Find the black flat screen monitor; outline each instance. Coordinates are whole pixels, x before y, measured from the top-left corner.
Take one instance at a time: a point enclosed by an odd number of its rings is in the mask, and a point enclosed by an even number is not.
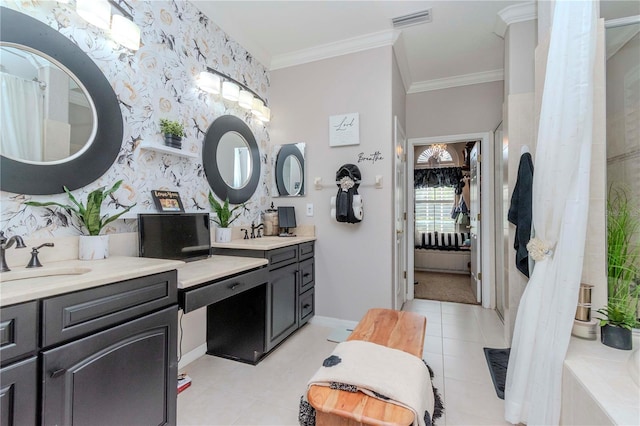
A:
[[[278,226],[283,229],[285,233],[289,233],[289,229],[296,227],[296,220],[294,207],[278,207]]]
[[[190,261],[207,258],[210,254],[211,243],[209,213],[163,213],[159,214],[138,214],[139,242],[139,257],[145,257]]]

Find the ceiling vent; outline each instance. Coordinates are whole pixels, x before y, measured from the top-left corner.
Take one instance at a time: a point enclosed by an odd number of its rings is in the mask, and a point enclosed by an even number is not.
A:
[[[402,28],[414,25],[431,22],[432,20],[432,13],[431,8],[426,10],[417,12],[410,14],[398,17],[392,19],[393,27],[396,28]]]

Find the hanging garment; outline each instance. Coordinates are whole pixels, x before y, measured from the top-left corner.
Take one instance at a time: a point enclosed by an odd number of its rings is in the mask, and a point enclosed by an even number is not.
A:
[[[358,167],[352,164],[342,165],[336,174],[336,182],[338,186],[338,191],[336,197],[335,217],[338,222],[357,223],[361,221],[363,217],[362,208],[362,200],[357,191],[361,177],[360,171]]]
[[[527,247],[526,246],[530,239],[531,233],[532,209],[533,165],[531,154],[527,152],[521,155],[519,165],[516,184],[512,195],[510,207],[508,213],[508,221],[516,226],[514,242],[514,248],[516,251],[515,259],[516,267],[527,277],[529,277],[529,263]]]

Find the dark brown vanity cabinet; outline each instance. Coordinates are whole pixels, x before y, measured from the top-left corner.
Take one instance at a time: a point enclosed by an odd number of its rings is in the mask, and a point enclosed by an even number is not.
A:
[[[39,345],[27,358],[2,369],[2,425],[9,424],[81,424],[100,425],[135,424],[174,425],[176,421],[177,384],[177,273],[175,270],[29,302],[36,307],[40,321],[34,321],[33,336],[39,336]],[[34,400],[32,408],[28,410],[24,402],[20,407],[15,401],[22,386],[30,390],[29,394]],[[5,387],[15,381],[14,396],[9,395],[5,402]],[[20,382],[30,373],[34,384],[30,387]],[[18,420],[17,414],[30,416],[28,420]],[[4,307],[1,312],[4,325],[6,311]],[[6,406],[13,409],[14,413],[5,410]]]
[[[213,254],[265,258],[269,260],[266,307],[266,351],[271,350],[309,320],[314,314],[315,271],[314,254],[314,242],[310,241],[271,250],[235,249],[213,248]]]
[[[38,316],[37,303],[34,301],[0,308],[0,358],[2,366],[0,368],[0,425],[35,425],[37,421],[37,386],[38,382],[37,367]]]

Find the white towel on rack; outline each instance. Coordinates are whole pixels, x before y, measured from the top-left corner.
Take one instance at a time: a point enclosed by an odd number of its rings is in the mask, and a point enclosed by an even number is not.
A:
[[[337,207],[336,206],[336,196],[332,196],[330,201],[332,209],[333,208]]]
[[[335,207],[332,207],[330,213],[332,219],[336,220],[336,211]]]

